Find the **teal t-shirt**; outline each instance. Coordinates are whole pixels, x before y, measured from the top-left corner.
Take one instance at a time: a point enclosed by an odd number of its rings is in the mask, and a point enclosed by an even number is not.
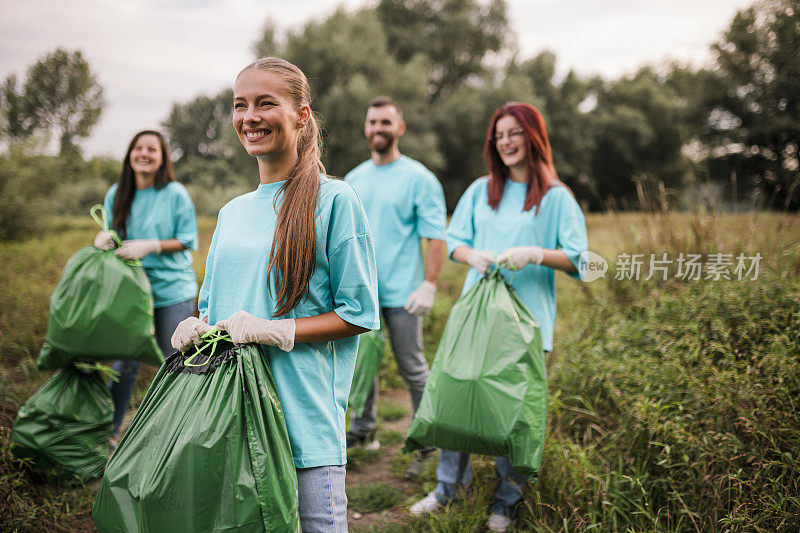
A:
[[[523,208],[528,184],[507,180],[502,199],[496,211],[488,205],[488,178],[484,177],[473,182],[460,199],[447,230],[447,246],[449,255],[460,246],[492,251],[498,254],[511,247],[518,246],[538,246],[549,249],[561,248],[577,269],[580,255],[588,246],[585,219],[580,207],[570,191],[564,185],[557,185],[550,188],[543,197],[536,215],[534,207],[526,212]],[[514,272],[501,267],[501,272],[514,288],[540,325],[544,350],[551,351],[553,347],[553,333],[556,311],[554,269],[530,264],[520,270]],[[470,268],[464,283],[462,295],[482,277],[474,268]],[[578,278],[577,273],[569,275]]]
[[[363,204],[375,242],[380,304],[383,307],[404,307],[409,295],[424,281],[424,266],[420,243],[421,238],[444,240],[446,217],[444,196],[441,184],[433,174],[419,162],[402,155],[397,161],[384,165],[375,165],[371,160],[365,161],[346,175],[345,179],[356,191]]]
[[[282,404],[296,467],[305,468],[329,465],[341,465],[346,462],[345,415],[358,345],[358,336],[333,341],[314,343],[296,343],[293,350],[287,353],[276,347],[264,346]],[[353,188],[341,181],[322,176],[316,207],[316,266],[308,286],[307,297],[285,317],[296,318],[315,316],[332,311],[348,323],[370,329],[379,328],[376,274],[372,238],[364,211]],[[199,304],[200,315],[213,324],[242,309],[260,318],[271,319],[276,308],[274,278],[268,279],[268,258],[272,245],[280,202],[274,202],[284,182],[260,184],[256,190],[233,199],[220,210],[206,262],[205,277],[200,291]]]
[[[151,285],[155,308],[164,307],[192,299],[196,296],[198,288],[196,275],[192,267],[192,255],[190,251],[198,251],[198,232],[194,205],[185,187],[178,182],[170,182],[160,190],[153,187],[136,191],[131,207],[131,212],[128,218],[126,239],[157,239],[161,240],[178,239],[186,249],[178,252],[150,254],[142,259],[142,263]],[[108,217],[112,218],[112,208],[118,185],[114,183],[106,194],[104,204]]]

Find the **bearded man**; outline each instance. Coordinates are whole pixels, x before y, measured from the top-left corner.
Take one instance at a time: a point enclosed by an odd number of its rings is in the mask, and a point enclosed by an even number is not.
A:
[[[438,279],[446,253],[444,238],[446,215],[443,189],[437,178],[421,163],[401,154],[398,143],[406,128],[400,106],[390,98],[383,97],[374,99],[368,106],[364,130],[372,156],[347,174],[345,179],[357,192],[365,209],[373,236],[378,278],[378,290],[384,325],[388,332],[399,372],[408,385],[413,409],[415,414],[430,372],[422,347],[422,319],[432,309]],[[361,416],[354,416],[347,437],[347,448],[358,446],[374,450],[381,446],[375,438],[377,409],[378,381],[377,377]],[[422,470],[421,462],[428,453],[414,459],[406,472],[407,477],[416,477]],[[424,239],[428,241],[424,261],[421,244]]]

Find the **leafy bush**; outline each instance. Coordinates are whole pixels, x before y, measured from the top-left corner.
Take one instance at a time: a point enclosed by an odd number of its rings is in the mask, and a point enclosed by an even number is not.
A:
[[[800,391],[800,289],[796,282],[790,284],[778,269],[766,269],[757,282],[724,281],[642,288],[645,295],[622,307],[610,298],[608,306],[589,309],[583,340],[573,345],[552,374],[551,389],[558,392],[552,403],[552,432],[544,463],[546,470],[536,495],[528,504],[534,517],[551,521],[568,517],[578,529],[595,523],[631,525],[636,529],[770,530],[797,530],[800,526],[800,435],[796,407]],[[785,268],[797,269],[797,256]]]

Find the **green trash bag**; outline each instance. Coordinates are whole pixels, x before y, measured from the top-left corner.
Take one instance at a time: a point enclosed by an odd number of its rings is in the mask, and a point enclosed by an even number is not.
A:
[[[542,457],[548,401],[545,363],[539,326],[512,287],[507,284],[497,269],[470,288],[453,307],[444,331],[419,408],[406,436],[404,452],[433,447],[463,452],[508,457],[515,470],[533,481],[537,479]]]
[[[93,506],[93,518],[99,532],[197,533],[226,531],[269,532],[300,532],[297,478],[283,413],[266,356],[258,344],[234,345],[216,329],[205,335],[207,342],[199,352],[170,355],[155,377],[140,408],[108,464]]]
[[[109,439],[112,435],[114,409],[106,375],[96,371],[88,373],[69,367],[57,371],[20,409],[12,428],[11,439],[11,451],[18,457],[32,460],[33,468],[47,477],[72,482],[87,482],[100,476],[108,459]]]
[[[353,378],[349,395],[348,404],[357,416],[361,416],[368,396],[373,387],[374,379],[377,375],[385,352],[385,345],[386,339],[384,333],[382,329],[360,334],[359,343]]]
[[[87,359],[97,361],[124,359],[135,359],[154,365],[163,364],[163,355],[154,337],[153,300],[149,282],[140,261],[127,261],[114,255],[113,251],[102,250],[87,245],[70,258],[50,299],[50,312],[46,338],[37,363],[39,370],[65,367],[75,361]],[[97,205],[92,210],[101,210],[103,217],[100,227],[108,228],[102,206]]]

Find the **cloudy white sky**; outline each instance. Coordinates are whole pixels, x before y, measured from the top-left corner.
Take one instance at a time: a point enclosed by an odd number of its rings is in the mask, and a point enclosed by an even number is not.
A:
[[[322,18],[341,5],[353,8],[370,3],[363,0],[139,0],[0,0],[0,77],[15,73],[22,78],[27,66],[58,46],[81,50],[104,87],[107,104],[101,121],[82,144],[87,155],[121,156],[132,134],[139,129],[158,127],[175,101],[186,101],[199,94],[211,94],[231,84],[236,73],[253,58],[252,47],[268,17],[275,21],[281,30],[296,28],[311,18]],[[707,61],[709,44],[716,40],[736,11],[751,4],[753,0],[508,0],[509,17],[524,57],[530,56],[545,48],[556,52],[561,69],[611,77],[635,70],[638,66],[671,58],[700,63]]]

